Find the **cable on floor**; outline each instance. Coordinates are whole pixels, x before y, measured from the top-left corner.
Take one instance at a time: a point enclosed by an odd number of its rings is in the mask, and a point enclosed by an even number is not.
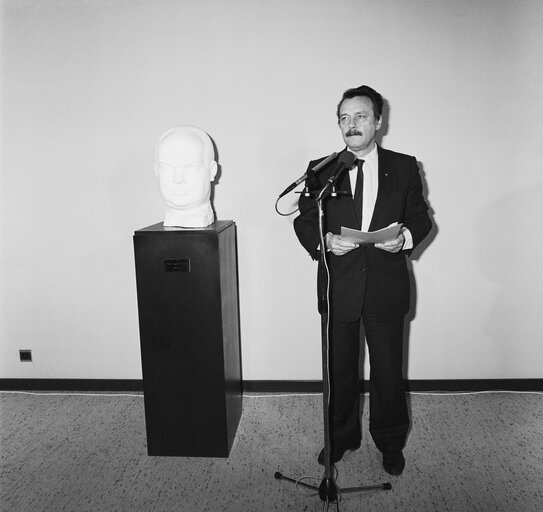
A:
[[[467,391],[449,392],[443,392],[439,391],[431,392],[407,392],[407,394],[413,395],[436,396],[447,396],[466,395],[489,394],[528,394],[543,395],[543,392],[537,391],[525,391],[503,390],[484,390],[482,391],[475,391],[471,392]],[[286,396],[284,397],[297,396],[321,396],[323,393],[272,393],[252,394],[243,394],[244,397],[257,398],[279,397]],[[364,396],[369,396],[369,393],[363,393]]]
[[[110,397],[143,397],[143,392],[135,393],[126,393],[90,392],[86,393],[66,392],[37,392],[33,391],[5,390],[0,390],[0,394],[20,394],[42,396],[87,396]],[[462,391],[454,392],[407,392],[411,395],[436,396],[450,396],[467,395],[490,394],[520,394],[543,395],[543,392],[535,391],[494,390],[479,391],[467,392]],[[284,397],[319,396],[323,393],[249,393],[242,396],[245,398],[261,398]],[[364,393],[364,396],[368,396],[368,393]]]

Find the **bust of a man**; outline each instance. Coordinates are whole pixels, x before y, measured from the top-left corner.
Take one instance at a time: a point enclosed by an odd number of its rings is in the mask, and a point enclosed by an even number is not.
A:
[[[162,135],[155,146],[155,171],[158,177],[161,195],[167,207],[165,214],[164,226],[172,226],[192,228],[204,227],[208,226],[214,222],[214,215],[210,200],[211,183],[215,178],[217,171],[214,148],[210,137],[202,130],[193,126],[184,125],[172,128]]]

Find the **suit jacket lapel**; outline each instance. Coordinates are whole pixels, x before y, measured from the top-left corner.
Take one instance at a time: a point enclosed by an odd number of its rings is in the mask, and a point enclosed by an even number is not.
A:
[[[339,201],[344,209],[346,215],[350,216],[350,221],[345,223],[345,227],[348,227],[356,229],[360,229],[360,227],[357,223],[356,214],[354,206],[353,197],[354,193],[351,188],[350,177],[349,173],[350,169],[346,169],[338,181],[336,189],[339,191],[344,191],[351,195],[340,196],[339,198],[330,198],[331,201]]]
[[[390,183],[389,176],[392,164],[391,160],[387,151],[382,149],[380,146],[377,146],[378,154],[378,192],[370,226],[370,231],[374,231],[383,228],[383,223],[382,216],[386,211],[387,199],[389,195],[389,187]]]

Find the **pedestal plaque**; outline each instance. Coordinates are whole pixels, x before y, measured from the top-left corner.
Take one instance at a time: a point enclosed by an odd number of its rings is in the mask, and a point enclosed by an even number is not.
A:
[[[134,238],[138,303],[148,455],[177,456],[228,457],[241,415],[242,399],[235,225],[233,221],[217,221],[207,228],[189,229],[165,227],[160,223],[135,231]]]

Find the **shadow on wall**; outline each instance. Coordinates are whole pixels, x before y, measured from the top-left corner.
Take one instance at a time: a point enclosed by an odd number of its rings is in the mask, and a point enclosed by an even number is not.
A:
[[[404,328],[403,372],[404,377],[407,378],[408,372],[409,349],[410,343],[410,331],[411,323],[416,316],[417,296],[417,289],[413,266],[413,261],[418,260],[438,235],[438,227],[434,218],[434,211],[430,204],[429,197],[429,191],[423,163],[418,161],[419,170],[422,182],[423,190],[423,195],[429,207],[428,212],[432,222],[432,227],[429,233],[426,237],[412,252],[407,261],[410,283],[410,310],[406,317]]]
[[[210,201],[213,211],[214,217],[217,221],[218,217],[215,207],[215,188],[220,184],[220,180],[222,175],[222,165],[220,164],[218,147],[215,141],[211,135],[206,132],[211,140],[213,147],[215,155],[215,160],[217,163],[217,171],[214,179],[211,184],[210,193]]]

